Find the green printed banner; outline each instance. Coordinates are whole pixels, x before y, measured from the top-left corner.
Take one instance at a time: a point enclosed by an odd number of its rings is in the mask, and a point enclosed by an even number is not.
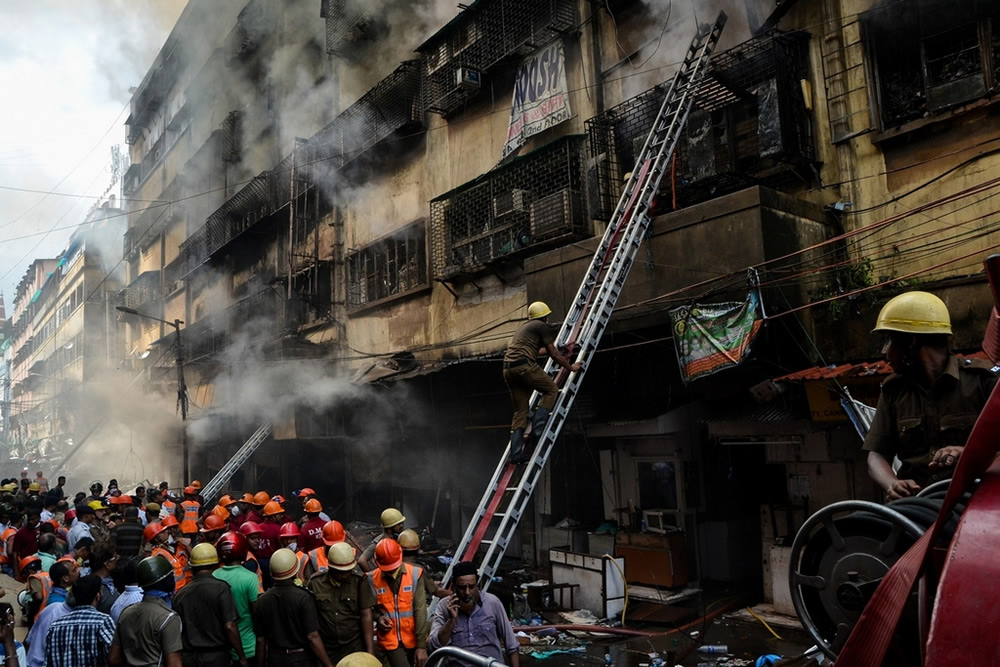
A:
[[[687,382],[740,364],[749,353],[750,345],[762,327],[759,292],[751,291],[745,302],[732,302],[678,307],[670,311],[675,346],[682,377]]]

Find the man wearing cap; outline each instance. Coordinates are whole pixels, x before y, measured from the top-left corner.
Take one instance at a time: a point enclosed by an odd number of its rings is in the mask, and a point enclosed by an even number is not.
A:
[[[309,487],[305,487],[293,493],[298,499],[302,506],[304,511],[308,512],[305,507],[307,502],[310,500],[314,500],[319,501],[315,490]],[[319,513],[319,518],[324,522],[328,522],[331,518],[321,509]]]
[[[915,495],[928,484],[951,477],[970,432],[997,380],[997,371],[992,363],[976,359],[959,359],[949,351],[948,339],[952,332],[948,307],[936,296],[927,292],[911,291],[899,295],[888,301],[879,313],[873,333],[880,332],[886,336],[883,352],[893,372],[883,383],[877,409],[864,443],[870,476],[892,500]],[[893,471],[892,462],[897,456],[901,462],[898,472]]]
[[[432,651],[444,646],[453,646],[465,649],[480,656],[489,657],[501,662],[505,659],[511,667],[519,667],[518,642],[501,601],[496,596],[478,589],[479,574],[474,562],[465,561],[455,564],[452,573],[454,594],[436,608],[433,614],[427,647]]]
[[[334,667],[320,638],[316,606],[312,596],[305,590],[295,585],[294,580],[299,568],[298,560],[291,550],[282,548],[276,550],[270,558],[269,565],[274,586],[258,598],[252,610],[253,627],[257,637],[256,650],[259,664],[266,664],[272,667],[294,667],[300,665],[312,665],[318,663],[324,667]]]
[[[383,528],[383,533],[375,537],[365,549],[363,553],[358,559],[358,563],[362,570],[366,572],[372,571],[375,567],[374,556],[376,547],[379,542],[386,537],[394,539],[397,539],[404,529],[405,518],[397,508],[387,508],[382,513],[380,517],[381,524]]]
[[[179,615],[170,608],[169,602],[174,590],[173,568],[167,560],[159,556],[152,556],[141,561],[137,568],[138,582],[144,593],[142,601],[125,609],[120,615],[108,662],[112,665],[164,665],[168,667],[178,667],[181,663],[181,653],[183,648],[181,620]]]
[[[143,540],[143,526],[140,522],[138,507],[128,506],[124,509],[123,522],[115,526],[111,533],[111,541],[115,546],[116,553],[123,558],[133,557],[140,553]]]
[[[79,539],[83,537],[89,537],[93,538],[92,529],[96,519],[95,510],[89,505],[80,505],[76,507],[76,519],[69,531],[67,537],[67,547],[72,550]]]
[[[328,552],[328,570],[313,575],[308,582],[308,589],[314,594],[319,620],[320,635],[331,661],[337,662],[348,654],[359,651],[375,652],[372,634],[373,620],[373,609],[376,604],[374,590],[363,574],[356,570],[355,550],[345,542],[339,542],[332,545]]]
[[[145,526],[152,522],[159,522],[160,520],[161,506],[155,502],[148,502],[145,507],[145,512],[141,515],[140,520],[142,525]]]
[[[248,665],[237,626],[238,617],[231,588],[227,583],[212,575],[219,565],[218,552],[212,544],[204,543],[195,546],[192,551],[190,563],[193,573],[192,581],[174,596],[173,607],[182,618],[183,654],[184,667],[227,667],[231,666],[230,648],[236,653],[238,662],[244,667]]]
[[[110,540],[110,529],[106,524],[108,505],[102,500],[94,500],[87,505],[94,510],[94,521],[90,524],[91,536],[97,542],[106,542]]]

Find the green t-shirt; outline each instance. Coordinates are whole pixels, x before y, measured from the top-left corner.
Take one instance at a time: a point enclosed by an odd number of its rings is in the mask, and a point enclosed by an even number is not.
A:
[[[237,565],[221,566],[213,572],[213,576],[229,584],[232,590],[236,611],[238,616],[237,625],[246,657],[251,659],[255,654],[256,636],[253,629],[251,613],[251,605],[259,596],[259,582],[257,576],[238,563]]]

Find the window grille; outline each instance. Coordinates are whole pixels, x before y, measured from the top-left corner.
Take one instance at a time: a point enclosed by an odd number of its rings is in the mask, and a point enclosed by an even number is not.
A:
[[[348,255],[348,306],[354,309],[404,295],[428,286],[426,227],[424,220],[408,226],[388,237],[377,241]]]

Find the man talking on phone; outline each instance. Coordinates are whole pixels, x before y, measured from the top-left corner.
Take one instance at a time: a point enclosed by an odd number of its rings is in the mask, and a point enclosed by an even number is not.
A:
[[[453,567],[453,589],[455,593],[438,605],[433,615],[432,624],[428,639],[428,648],[432,651],[444,646],[454,646],[501,662],[505,660],[510,667],[519,667],[518,642],[501,601],[495,595],[478,590],[479,573],[474,563],[464,560]],[[451,660],[451,664],[465,665],[462,661]]]

